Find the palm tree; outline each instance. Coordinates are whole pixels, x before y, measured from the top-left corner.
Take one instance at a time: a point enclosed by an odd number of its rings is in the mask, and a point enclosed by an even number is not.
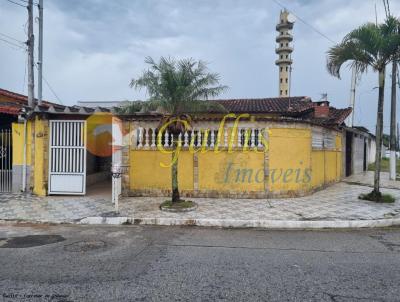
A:
[[[380,200],[381,195],[380,190],[381,151],[383,126],[383,111],[384,99],[385,73],[386,65],[391,62],[399,47],[400,43],[400,36],[393,34],[398,25],[398,19],[389,16],[383,24],[379,24],[367,23],[352,31],[343,38],[342,42],[330,48],[328,52],[327,68],[332,75],[340,78],[340,69],[344,63],[350,62],[351,67],[355,68],[357,73],[365,73],[370,67],[378,73],[378,84],[379,88],[376,133],[376,152],[374,182],[374,188],[371,194],[375,200]]]
[[[196,113],[213,111],[216,112],[224,112],[224,108],[215,102],[209,102],[207,98],[219,96],[228,87],[219,84],[220,78],[219,74],[208,72],[207,64],[202,61],[196,61],[192,59],[185,59],[177,60],[170,58],[161,57],[159,62],[155,62],[151,57],[147,57],[144,62],[149,64],[149,68],[137,79],[132,79],[130,86],[138,90],[145,88],[150,96],[149,100],[145,102],[135,102],[121,109],[118,113],[132,113],[132,111],[161,110],[163,116],[160,126],[168,124],[167,130],[176,138],[181,133],[189,127],[191,123],[191,115]],[[171,175],[172,185],[172,203],[180,201],[178,181],[178,160],[172,160]],[[178,143],[175,139],[172,143],[173,152],[172,159],[177,158],[176,154]]]

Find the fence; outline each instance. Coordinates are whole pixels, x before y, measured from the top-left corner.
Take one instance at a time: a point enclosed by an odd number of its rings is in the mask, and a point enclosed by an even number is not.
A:
[[[12,188],[12,145],[11,130],[4,129],[6,130],[0,130],[0,192],[11,192]]]

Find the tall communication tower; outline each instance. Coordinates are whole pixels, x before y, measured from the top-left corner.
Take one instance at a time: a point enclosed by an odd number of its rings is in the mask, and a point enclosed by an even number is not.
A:
[[[291,31],[293,28],[294,23],[296,19],[294,15],[290,13],[285,9],[280,12],[280,20],[275,29],[280,33],[276,38],[276,42],[278,43],[278,47],[276,48],[276,52],[279,56],[275,63],[279,68],[279,97],[285,97],[290,96],[292,63],[291,54],[293,50],[291,43],[293,41],[293,37]]]

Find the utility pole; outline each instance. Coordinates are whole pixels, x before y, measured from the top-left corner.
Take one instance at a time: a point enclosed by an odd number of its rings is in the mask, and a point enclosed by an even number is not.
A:
[[[39,0],[38,8],[39,10],[39,31],[38,52],[38,105],[42,105],[42,79],[43,59],[43,0]]]
[[[27,5],[28,13],[28,39],[26,43],[27,43],[28,49],[28,106],[32,108],[34,107],[34,52],[34,45],[33,22],[33,0],[28,0],[28,7]]]
[[[354,125],[355,105],[355,101],[356,87],[356,82],[357,78],[356,69],[354,66],[352,69],[351,87],[350,100],[350,104],[349,104],[352,109],[352,111],[348,119],[348,125],[349,127],[353,127]]]
[[[392,76],[391,99],[391,108],[390,141],[390,180],[396,180],[396,103],[397,95],[396,97],[397,89],[397,61],[393,59],[392,66]]]

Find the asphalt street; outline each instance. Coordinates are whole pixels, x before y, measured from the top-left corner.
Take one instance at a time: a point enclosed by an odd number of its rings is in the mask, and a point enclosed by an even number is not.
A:
[[[1,225],[0,230],[0,300],[5,301],[210,301],[400,301],[400,229],[297,231],[242,229],[220,229],[189,227],[109,226],[97,226]]]

